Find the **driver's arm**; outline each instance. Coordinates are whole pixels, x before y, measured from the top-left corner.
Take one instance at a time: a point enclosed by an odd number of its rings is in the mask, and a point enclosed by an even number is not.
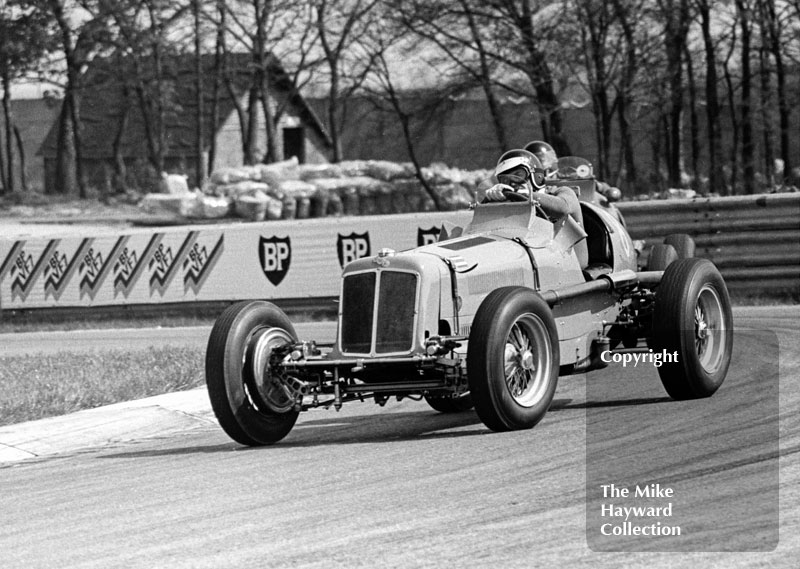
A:
[[[561,187],[554,190],[552,194],[543,192],[539,192],[534,195],[534,199],[538,200],[542,208],[547,215],[552,218],[560,219],[570,215],[575,216],[580,210],[580,205],[576,195],[573,191],[565,187]]]

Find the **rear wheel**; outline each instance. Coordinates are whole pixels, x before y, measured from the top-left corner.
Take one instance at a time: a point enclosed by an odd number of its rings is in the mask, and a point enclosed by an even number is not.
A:
[[[681,400],[709,397],[721,386],[729,367],[733,343],[733,320],[728,292],[723,279],[716,267],[708,259],[681,259],[668,267],[656,291],[652,335],[650,345],[655,352],[677,355],[677,361],[663,364],[658,370],[664,388],[672,398]]]
[[[696,246],[694,240],[687,234],[671,234],[664,239],[664,244],[670,245],[674,248],[679,259],[693,258],[695,255]]]
[[[473,322],[469,338],[467,365],[470,390],[477,413],[486,426],[495,431],[505,431],[531,428],[544,417],[552,401],[556,389],[559,367],[559,347],[555,323],[549,306],[535,291],[523,287],[504,287],[491,292],[481,305]]]
[[[662,244],[657,244],[652,247],[648,261],[647,267],[648,271],[663,271],[673,262],[678,259],[677,253],[672,245]]]
[[[274,443],[285,437],[293,428],[299,413],[295,408],[295,401],[290,397],[270,362],[274,350],[296,342],[296,335],[292,324],[283,312],[271,303],[260,301],[248,301],[229,306],[216,321],[209,338],[206,356],[206,380],[212,408],[223,430],[233,439],[241,444],[256,446]]]
[[[425,400],[431,408],[442,413],[456,413],[468,411],[474,407],[471,395],[469,392],[454,397],[446,396],[425,395]]]

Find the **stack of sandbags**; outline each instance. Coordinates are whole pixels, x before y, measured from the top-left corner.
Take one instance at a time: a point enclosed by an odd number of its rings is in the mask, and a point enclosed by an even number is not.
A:
[[[311,217],[311,198],[316,192],[317,188],[313,184],[297,179],[287,179],[282,181],[278,182],[277,191],[283,204],[283,210],[282,219],[306,219]]]
[[[213,173],[204,189],[205,194],[229,200],[236,215],[251,220],[293,219],[345,215],[370,215],[435,211],[435,203],[418,179],[413,164],[374,160],[351,160],[333,164],[299,164],[296,158],[280,162],[235,168],[224,168]],[[490,170],[468,171],[448,167],[442,164],[433,164],[420,172],[444,210],[465,209],[475,198],[478,185],[491,176]]]
[[[192,217],[197,210],[197,194],[189,190],[187,179],[186,175],[170,174],[162,172],[158,187],[159,192],[149,193],[145,195],[139,205],[142,210],[151,215],[160,215]]]

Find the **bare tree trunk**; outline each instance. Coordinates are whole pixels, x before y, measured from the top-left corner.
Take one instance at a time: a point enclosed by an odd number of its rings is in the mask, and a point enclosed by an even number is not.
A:
[[[477,24],[472,6],[464,0],[460,0],[460,4],[467,18],[468,23],[472,38],[478,53],[480,69],[480,84],[488,105],[498,143],[502,153],[509,148],[508,136],[504,125],[499,101],[492,88],[490,64],[487,56],[487,52],[484,47],[480,29]]]
[[[124,134],[129,120],[130,110],[130,95],[128,87],[124,85],[122,99],[124,106],[118,125],[112,148],[114,167],[114,192],[121,193],[127,189],[127,172],[124,158],[122,150]]]
[[[204,142],[204,84],[202,56],[201,19],[200,0],[193,0],[192,5],[194,21],[195,75],[196,110],[195,155],[195,187],[201,187],[207,175],[204,154],[205,147]]]
[[[706,66],[706,79],[705,88],[707,129],[709,164],[709,190],[716,193],[720,193],[723,187],[723,178],[720,156],[722,146],[721,125],[719,124],[720,108],[717,90],[717,76],[716,57],[711,28],[711,18],[709,2],[705,0],[696,0],[700,15]]]
[[[76,192],[76,182],[73,128],[69,106],[69,100],[65,99],[62,105],[59,117],[59,125],[55,177],[53,191],[60,194],[71,195]],[[45,188],[46,192],[50,192],[50,188]]]
[[[6,193],[5,181],[7,177],[5,167],[5,162],[2,151],[0,151],[0,196]],[[3,142],[3,137],[0,131],[0,148],[2,148]]]
[[[21,189],[25,192],[29,192],[26,169],[26,156],[22,136],[18,127],[14,125],[14,134],[16,139],[20,165],[19,169],[20,171],[20,175]]]
[[[536,101],[541,113],[541,125],[544,137],[549,141],[559,155],[571,155],[572,151],[566,137],[560,103],[555,92],[554,78],[547,62],[547,58],[537,45],[537,33],[534,27],[533,17],[530,2],[522,2],[522,12],[516,15],[517,25],[522,33],[522,40],[526,49],[529,63],[527,73],[536,93]],[[506,0],[506,4],[511,5],[510,0]]]
[[[72,154],[74,161],[72,168],[74,172],[75,182],[80,197],[85,198],[87,194],[85,178],[83,172],[80,113],[79,109],[78,92],[80,88],[80,72],[81,62],[77,61],[72,34],[64,6],[61,0],[48,0],[48,3],[57,23],[59,30],[66,62],[67,78],[67,84],[64,96],[64,104],[71,122]],[[72,189],[72,183],[66,182],[61,189]]]
[[[666,32],[665,36],[667,65],[667,82],[669,86],[669,121],[667,129],[668,139],[668,150],[667,163],[670,187],[679,187],[681,183],[682,164],[683,116],[684,111],[683,90],[683,53],[689,26],[689,13],[688,0],[669,0],[661,13],[666,17]]]
[[[749,3],[745,0],[736,0],[737,16],[742,35],[740,64],[742,77],[741,82],[741,110],[742,142],[741,155],[743,170],[744,189],[746,194],[753,194],[755,190],[754,149],[753,127],[751,113],[752,102],[751,98],[752,82],[752,75],[750,59],[751,55],[751,16]]]
[[[699,189],[699,183],[700,173],[699,168],[700,146],[699,123],[697,111],[697,91],[694,73],[694,67],[691,55],[687,45],[685,45],[685,54],[687,73],[687,77],[689,88],[689,101],[688,101],[690,120],[690,134],[691,156],[693,185],[694,189]]]
[[[244,159],[244,163],[248,165],[252,165],[260,162],[262,157],[256,156],[257,144],[257,120],[258,116],[259,94],[260,89],[254,79],[249,91],[248,97],[247,118],[247,130],[248,134]]]
[[[277,131],[270,93],[271,92],[270,85],[269,72],[268,68],[264,70],[261,86],[261,98],[265,122],[267,145],[265,162],[273,162],[280,159],[281,155],[277,146]]]
[[[780,153],[784,166],[784,178],[788,177],[792,167],[790,151],[790,126],[789,122],[790,106],[786,89],[786,74],[782,49],[780,27],[775,10],[775,1],[766,2],[765,11],[765,19],[769,34],[769,46],[775,65],[778,104],[780,139]],[[796,17],[800,19],[800,2],[795,3]]]
[[[731,29],[730,48],[723,65],[725,82],[727,87],[727,94],[732,134],[732,141],[729,160],[731,173],[729,183],[727,190],[728,195],[735,194],[737,186],[739,169],[737,162],[737,156],[739,147],[740,131],[740,123],[737,115],[735,97],[735,90],[730,69],[730,61],[734,53],[736,42],[736,27],[735,22]]]
[[[211,121],[211,133],[207,166],[207,172],[211,172],[215,166],[217,147],[217,131],[220,119],[219,101],[224,73],[225,61],[225,57],[226,53],[224,48],[226,24],[226,17],[227,11],[225,5],[225,0],[217,0],[217,10],[220,20],[217,29],[214,60],[214,79],[212,91]]]
[[[759,100],[760,118],[763,140],[763,163],[767,188],[760,188],[761,192],[773,188],[775,184],[775,159],[773,143],[774,134],[770,110],[773,105],[770,81],[769,56],[769,34],[764,19],[761,19],[761,43],[759,47],[759,77],[760,95]]]
[[[629,191],[634,191],[638,182],[638,178],[635,161],[630,123],[628,115],[632,102],[632,93],[638,61],[636,38],[632,17],[629,11],[629,2],[625,0],[614,0],[614,7],[617,20],[622,28],[625,45],[625,54],[619,90],[616,101],[620,134],[621,152],[625,167],[625,178]]]
[[[2,79],[3,89],[4,92],[2,101],[4,118],[5,132],[5,148],[1,149],[5,152],[6,162],[6,174],[3,182],[6,192],[10,193],[14,193],[14,163],[13,140],[13,119],[10,104],[10,92],[11,82],[8,67],[4,67],[4,71]]]

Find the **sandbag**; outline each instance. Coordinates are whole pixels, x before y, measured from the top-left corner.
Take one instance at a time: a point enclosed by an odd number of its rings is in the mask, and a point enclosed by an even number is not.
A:
[[[415,177],[415,171],[412,163],[399,163],[381,160],[368,160],[364,166],[364,172],[367,176],[384,181],[391,181],[399,179],[406,179]]]
[[[341,198],[339,194],[334,192],[328,193],[328,198],[326,210],[326,216],[336,217],[344,215],[344,206]]]
[[[267,164],[260,164],[255,167],[259,173],[259,180],[268,184],[275,186],[279,185],[283,180],[299,180],[300,178],[298,157],[294,156],[292,158],[283,161]]]
[[[316,218],[325,217],[327,213],[327,210],[330,199],[330,192],[326,190],[317,188],[310,198],[310,217]]]
[[[277,185],[277,189],[284,194],[293,196],[302,195],[308,196],[312,194],[317,190],[317,186],[311,183],[299,180],[283,180]]]
[[[146,213],[153,215],[173,215],[186,216],[187,213],[191,213],[196,206],[196,196],[190,192],[183,194],[173,194],[151,193],[145,195],[138,206]]]
[[[299,168],[299,174],[300,180],[307,181],[313,181],[319,179],[341,178],[343,175],[341,167],[337,164],[312,164],[308,165],[301,165]]]
[[[232,184],[249,180],[260,180],[260,174],[256,167],[252,166],[243,166],[235,168],[231,167],[221,168],[213,171],[208,180],[216,186]]]
[[[188,178],[186,175],[178,174],[169,174],[162,171],[159,186],[161,193],[177,195],[190,193],[188,185]]]
[[[230,214],[233,202],[230,198],[224,197],[209,196],[201,194],[197,194],[196,200],[197,204],[196,209],[202,219],[216,219],[224,217]]]
[[[259,181],[252,181],[248,180],[215,187],[214,195],[228,197],[235,199],[241,196],[248,195],[255,195],[261,193],[268,194],[270,190],[270,185]]]
[[[366,176],[368,171],[368,161],[364,160],[348,160],[346,161],[342,161],[338,164],[343,177],[355,177]]]

